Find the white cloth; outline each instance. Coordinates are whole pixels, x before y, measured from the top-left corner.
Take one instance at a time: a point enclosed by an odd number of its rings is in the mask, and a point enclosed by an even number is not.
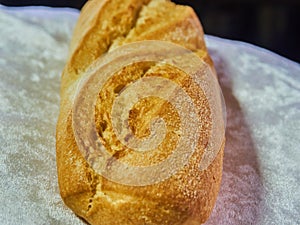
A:
[[[214,60],[227,106],[227,126],[226,135],[227,141],[225,150],[223,180],[217,203],[207,225],[218,224],[300,224],[300,65],[268,51],[248,44],[206,36],[208,47]],[[37,7],[13,9],[0,6],[0,182],[0,224],[10,225],[21,224],[51,224],[78,225],[84,223],[64,205],[60,197],[57,181],[55,154],[55,129],[59,108],[59,97],[60,75],[67,57],[70,38],[78,15],[78,11],[67,9],[57,9]]]

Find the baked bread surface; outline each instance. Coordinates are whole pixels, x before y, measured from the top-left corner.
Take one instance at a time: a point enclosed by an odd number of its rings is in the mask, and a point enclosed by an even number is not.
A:
[[[71,43],[69,58],[62,75],[60,112],[57,127],[57,164],[60,192],[65,204],[77,214],[91,224],[102,225],[122,224],[126,225],[161,224],[197,224],[205,222],[209,216],[215,203],[221,180],[224,140],[218,155],[206,170],[199,170],[199,164],[208,140],[211,128],[211,119],[208,102],[203,92],[195,87],[185,73],[171,66],[146,62],[136,63],[128,66],[117,72],[105,85],[99,93],[95,110],[95,119],[98,133],[110,154],[124,162],[140,166],[147,166],[165,159],[170,155],[179,138],[178,131],[180,124],[179,116],[171,104],[153,96],[136,103],[129,114],[129,125],[137,137],[146,137],[149,133],[149,121],[156,116],[163,118],[166,122],[167,134],[162,144],[155,150],[142,155],[122,146],[114,134],[110,120],[110,111],[114,100],[123,87],[142,77],[158,76],[170,79],[179,84],[193,99],[198,99],[195,104],[200,108],[199,117],[206,121],[206,128],[200,129],[200,138],[196,149],[187,165],[169,178],[159,183],[145,186],[131,186],[119,184],[109,180],[96,173],[86,161],[77,147],[72,126],[72,108],[77,86],[80,79],[95,60],[103,54],[127,43],[145,40],[161,40],[175,43],[193,51],[210,66],[213,72],[213,65],[205,47],[203,31],[200,22],[191,7],[177,5],[167,0],[112,0],[89,0],[83,8],[77,23]]]

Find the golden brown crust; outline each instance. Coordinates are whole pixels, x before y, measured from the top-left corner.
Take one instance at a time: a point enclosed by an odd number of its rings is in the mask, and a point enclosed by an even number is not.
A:
[[[87,3],[82,11],[75,29],[71,44],[70,55],[62,76],[60,113],[58,121],[56,138],[58,179],[61,195],[65,203],[78,215],[90,223],[95,225],[130,224],[134,225],[145,224],[184,224],[187,220],[192,221],[194,217],[199,221],[204,222],[208,217],[214,205],[221,181],[222,163],[224,142],[217,156],[209,167],[201,172],[198,167],[207,140],[204,138],[198,146],[189,163],[177,173],[170,178],[158,184],[139,187],[134,187],[118,184],[110,181],[95,173],[83,157],[76,144],[72,126],[72,101],[76,92],[76,83],[90,64],[102,54],[124,44],[142,40],[162,40],[174,42],[194,51],[201,58],[214,68],[205,46],[202,27],[193,10],[189,7],[176,5],[168,1],[162,0],[116,0],[112,1],[106,0],[92,0]],[[136,135],[143,135],[147,130],[141,127],[149,127],[139,120],[139,105],[136,105],[137,115],[132,113],[132,127],[138,126]],[[96,123],[100,132],[104,114],[108,110],[100,106],[101,98],[100,92],[96,110]],[[178,82],[192,94],[193,92],[183,74],[177,71],[174,76],[178,78]],[[151,77],[151,72],[162,75],[164,70],[171,73],[170,68],[155,66],[146,75]],[[158,103],[157,109],[150,111],[154,107],[149,106],[149,112],[152,116],[161,112],[161,107]],[[176,114],[171,118],[165,118],[176,125]],[[130,68],[137,72],[140,66],[134,66]],[[107,140],[115,143],[115,138],[111,137]],[[163,156],[158,154],[157,159],[161,160]],[[118,85],[113,88],[108,83],[108,88],[116,89]],[[163,107],[171,112],[173,108]],[[124,160],[131,160],[123,154]],[[203,130],[203,138],[208,131]],[[116,85],[116,81],[112,81],[111,85]],[[199,99],[203,99],[200,92]]]

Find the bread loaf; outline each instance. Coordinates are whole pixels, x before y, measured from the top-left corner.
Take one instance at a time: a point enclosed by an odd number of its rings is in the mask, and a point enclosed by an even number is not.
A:
[[[83,77],[96,76],[101,77],[101,70],[96,69],[97,60],[106,54],[130,43],[149,40],[166,41],[190,50],[207,66],[212,79],[216,79],[212,61],[206,49],[202,27],[196,15],[190,7],[178,5],[166,0],[89,0],[83,8],[75,28],[70,48],[70,54],[62,75],[60,112],[58,120],[56,137],[58,181],[62,198],[66,205],[87,222],[94,225],[111,225],[120,224],[124,225],[165,224],[201,224],[207,220],[214,206],[221,181],[223,150],[225,142],[224,133],[224,124],[220,123],[216,129],[221,130],[221,139],[216,143],[217,151],[208,166],[201,169],[199,166],[214,130],[212,111],[208,98],[203,90],[199,89],[184,71],[169,64],[150,61],[134,62],[115,72],[105,83],[96,96],[93,118],[99,141],[113,159],[134,167],[146,167],[158,164],[171,156],[174,149],[181,139],[180,127],[182,122],[180,115],[172,104],[156,96],[148,96],[133,104],[128,113],[128,125],[134,135],[138,138],[147,138],[151,133],[151,119],[156,118],[163,118],[165,126],[164,140],[155,148],[150,151],[135,151],[120,141],[115,133],[114,126],[112,122],[112,113],[117,97],[123,93],[127,86],[142,78],[161,78],[171,80],[182,88],[193,99],[193,103],[199,110],[197,114],[202,122],[201,127],[197,128],[198,133],[195,149],[184,165],[169,176],[151,183],[134,184],[118,182],[98,172],[93,165],[93,159],[88,155],[83,154],[76,138],[79,134],[75,130],[76,125],[74,104],[80,106],[81,102],[76,100]],[[139,181],[143,181],[144,177],[135,177]],[[81,92],[86,100],[90,97]],[[215,106],[221,108],[220,103]],[[190,124],[191,130],[194,125]]]

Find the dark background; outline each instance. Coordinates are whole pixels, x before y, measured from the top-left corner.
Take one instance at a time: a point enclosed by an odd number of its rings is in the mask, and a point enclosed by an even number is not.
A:
[[[184,4],[192,6],[199,16],[206,33],[213,35],[230,39],[245,41],[268,49],[295,61],[300,62],[300,36],[299,32],[300,28],[300,0],[212,0],[173,0],[173,2]],[[59,7],[71,7],[80,9],[86,0],[0,0],[0,4],[13,6],[34,5],[41,5]]]

